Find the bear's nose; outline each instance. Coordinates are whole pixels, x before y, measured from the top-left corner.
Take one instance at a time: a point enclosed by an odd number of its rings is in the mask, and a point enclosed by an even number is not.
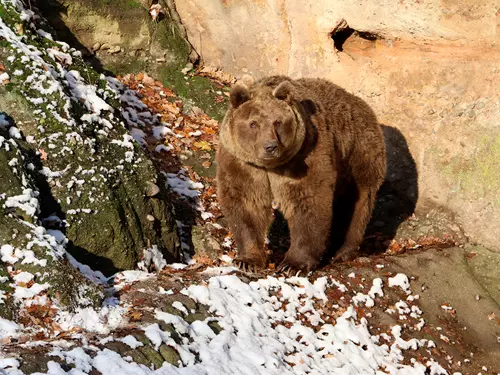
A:
[[[269,141],[264,143],[264,149],[266,153],[271,155],[275,154],[278,149],[278,146],[277,141],[273,140],[274,141]]]

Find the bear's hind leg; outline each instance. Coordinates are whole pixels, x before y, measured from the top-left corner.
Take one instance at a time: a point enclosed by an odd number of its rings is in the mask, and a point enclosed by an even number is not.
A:
[[[343,245],[337,252],[334,258],[334,261],[348,261],[353,259],[357,256],[358,249],[363,240],[366,227],[371,217],[375,202],[376,195],[378,188],[376,187],[359,187],[359,197],[355,204],[354,210],[347,234]]]

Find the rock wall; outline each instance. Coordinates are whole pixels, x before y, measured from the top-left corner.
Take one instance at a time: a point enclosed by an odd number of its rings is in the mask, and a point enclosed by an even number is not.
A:
[[[474,1],[470,0],[369,0],[360,2],[330,1],[301,2],[288,0],[183,0],[175,3],[191,43],[200,54],[204,64],[219,67],[238,76],[248,72],[256,77],[272,74],[287,74],[294,77],[307,76],[326,77],[363,98],[373,107],[381,123],[399,129],[406,139],[418,171],[418,208],[446,206],[456,213],[458,220],[472,238],[492,248],[500,249],[496,234],[500,226],[500,109],[500,7],[495,0]]]
[[[181,69],[189,62],[195,62],[199,57],[187,41],[185,29],[179,24],[176,10],[172,0],[160,1],[161,13],[154,21],[148,11],[152,0],[109,0],[105,1],[97,0],[37,0],[36,5],[57,34],[58,39],[66,42],[83,53],[84,57],[100,70],[105,69],[117,74],[124,74],[131,71],[150,70],[160,64],[172,69],[176,68]]]

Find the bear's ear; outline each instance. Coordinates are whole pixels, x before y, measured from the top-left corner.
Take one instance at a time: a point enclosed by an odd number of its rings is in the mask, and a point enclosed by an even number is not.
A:
[[[231,106],[235,109],[239,107],[242,104],[250,99],[250,94],[247,86],[241,83],[237,83],[231,88],[230,95],[230,100]]]
[[[293,102],[292,101],[295,97],[295,89],[291,82],[289,81],[282,81],[273,91],[273,95],[278,99],[283,100],[289,103]]]

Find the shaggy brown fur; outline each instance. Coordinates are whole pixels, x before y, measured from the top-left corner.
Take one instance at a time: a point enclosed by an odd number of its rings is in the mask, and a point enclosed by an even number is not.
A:
[[[337,180],[352,175],[358,191],[352,218],[343,245],[336,254],[337,259],[348,260],[353,258],[361,242],[374,205],[376,193],[384,178],[386,169],[385,148],[381,129],[374,114],[365,102],[326,80],[304,78],[296,81],[284,76],[273,76],[261,80],[249,87],[242,83],[234,85],[230,94],[230,105],[220,130],[220,146],[217,156],[217,175],[218,197],[223,213],[227,218],[238,248],[238,261],[242,267],[266,267],[265,237],[273,219],[272,202],[276,204],[287,220],[290,228],[291,245],[280,267],[295,271],[312,271],[317,267],[327,248],[332,220],[332,207]]]

